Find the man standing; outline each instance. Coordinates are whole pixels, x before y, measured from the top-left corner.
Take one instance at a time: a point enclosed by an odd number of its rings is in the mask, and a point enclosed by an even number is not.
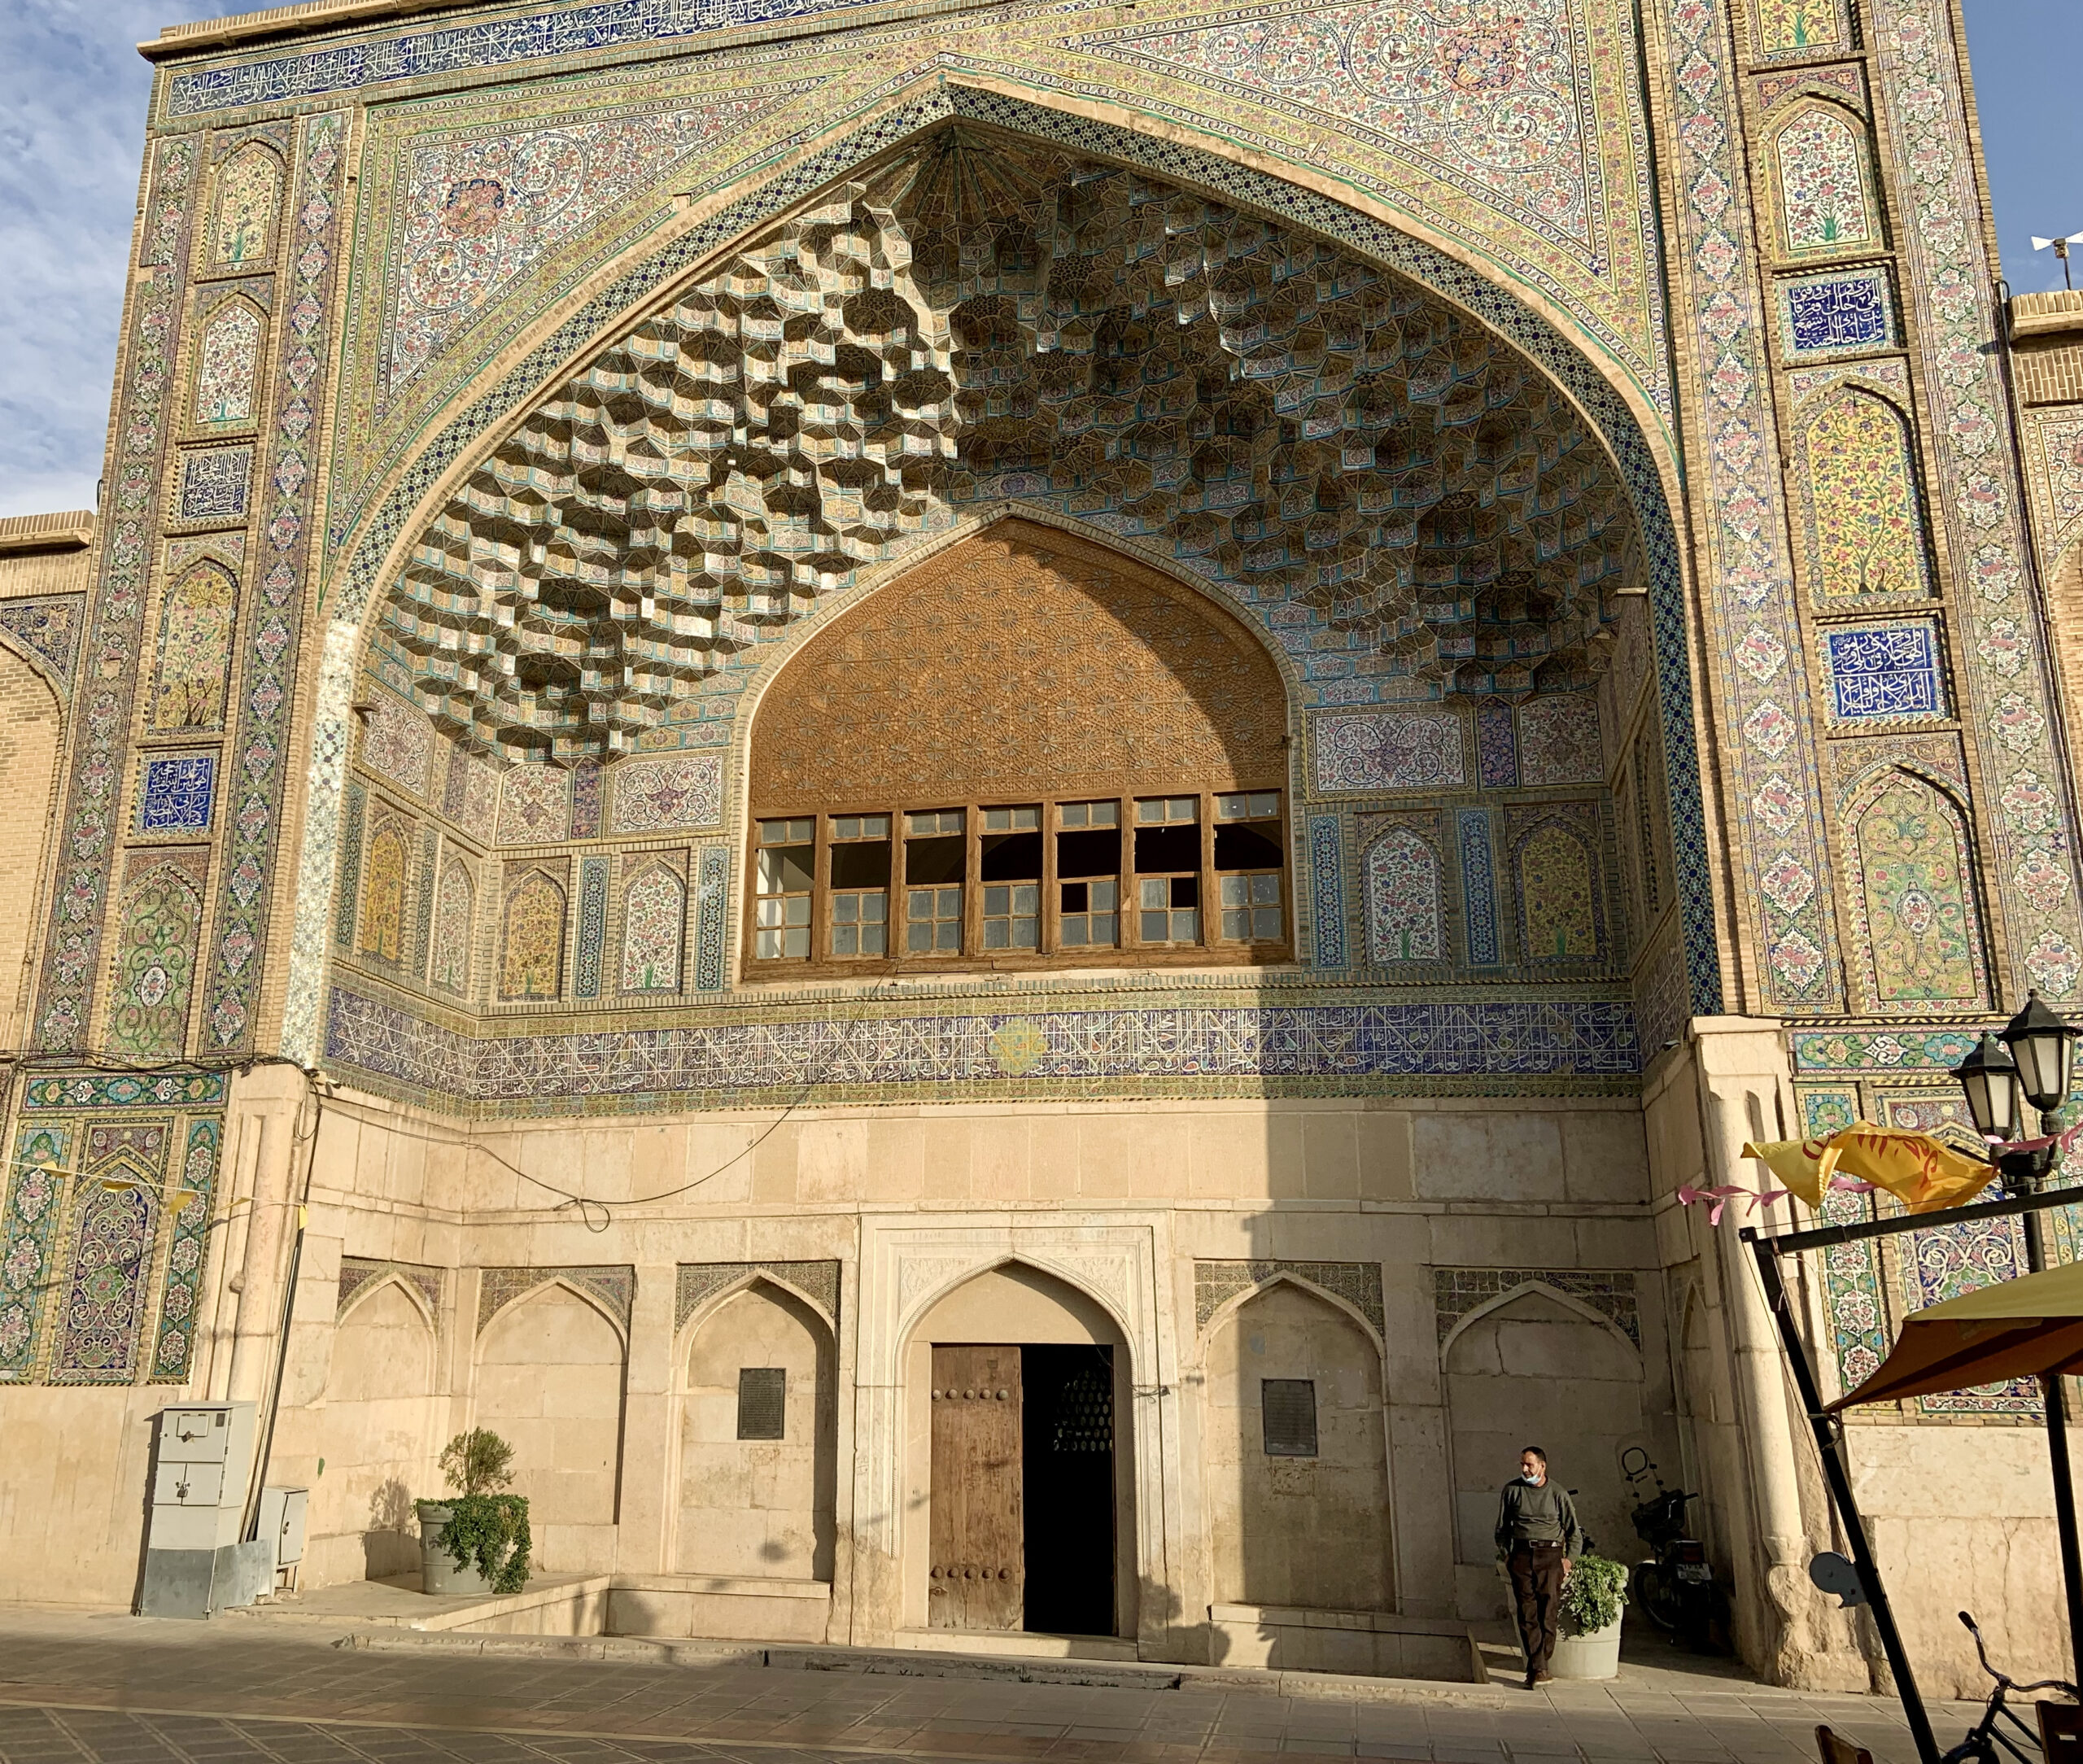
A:
[[[1517,1622],[1526,1659],[1526,1688],[1549,1680],[1548,1664],[1555,1643],[1562,1587],[1584,1544],[1583,1533],[1570,1494],[1549,1481],[1546,1454],[1539,1446],[1529,1445],[1521,1452],[1521,1475],[1503,1488],[1496,1535],[1496,1547],[1506,1561],[1514,1592]]]

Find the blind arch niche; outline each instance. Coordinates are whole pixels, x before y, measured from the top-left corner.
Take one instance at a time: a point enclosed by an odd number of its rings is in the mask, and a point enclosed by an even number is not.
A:
[[[923,561],[808,639],[767,688],[753,722],[749,769],[753,848],[748,973],[919,958],[959,967],[1120,961],[1225,964],[1284,958],[1291,944],[1286,906],[1288,694],[1277,666],[1247,627],[1207,597],[1111,547],[1013,516]],[[940,836],[945,872],[920,870],[922,824]],[[865,854],[835,841],[865,837],[880,849]],[[1095,839],[1119,855],[1094,861]]]
[[[982,799],[1023,801],[1040,793],[1159,793],[1167,789],[1282,789],[1286,784],[1285,687],[1271,659],[1242,623],[1203,596],[1122,553],[1037,522],[1009,517],[926,560],[812,636],[777,676],[759,705],[752,740],[752,801],[757,817]]]

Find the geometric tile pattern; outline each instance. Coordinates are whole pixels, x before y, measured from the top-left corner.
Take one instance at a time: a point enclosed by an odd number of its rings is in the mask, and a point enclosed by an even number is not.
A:
[[[343,1316],[358,1295],[378,1281],[395,1277],[413,1286],[424,1299],[431,1315],[440,1316],[447,1275],[446,1270],[433,1266],[342,1255],[336,1302],[336,1316]]]
[[[836,1325],[840,1306],[841,1264],[836,1260],[679,1264],[676,1280],[675,1327],[676,1333],[710,1295],[750,1275],[766,1274],[811,1300],[829,1323]]]
[[[1341,823],[1337,814],[1311,816],[1308,836],[1317,967],[1325,969],[1343,968],[1347,960]]]
[[[635,1280],[634,1267],[624,1264],[548,1267],[489,1267],[481,1269],[476,1330],[480,1334],[495,1315],[518,1299],[553,1281],[564,1282],[596,1299],[620,1325],[626,1337],[632,1312]]]
[[[1383,1341],[1386,1337],[1382,1267],[1378,1262],[1344,1263],[1277,1260],[1197,1260],[1194,1264],[1197,1330],[1204,1332],[1215,1313],[1232,1299],[1286,1276],[1341,1298],[1366,1319]]]
[[[728,919],[727,901],[730,853],[723,845],[709,845],[700,849],[696,931],[695,990],[706,993],[721,991],[725,985]]]
[[[1435,1308],[1438,1338],[1443,1343],[1461,1318],[1483,1304],[1526,1285],[1549,1287],[1583,1303],[1614,1323],[1639,1349],[1642,1344],[1635,1274],[1628,1272],[1597,1272],[1515,1268],[1478,1268],[1441,1267],[1434,1268]]]

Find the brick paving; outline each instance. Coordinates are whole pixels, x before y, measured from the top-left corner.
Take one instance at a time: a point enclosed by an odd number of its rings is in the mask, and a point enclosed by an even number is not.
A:
[[[1813,1727],[1821,1720],[1872,1749],[1879,1764],[1915,1764],[1897,1706],[1886,1699],[1799,1695],[1677,1665],[1631,1666],[1613,1686],[1416,1688],[1362,1702],[1187,1685],[1173,1691],[725,1666],[660,1666],[521,1654],[340,1648],[325,1631],[288,1633],[237,1619],[189,1624],[0,1610],[0,1764],[841,1764],[930,1758],[943,1764],[1293,1764],[1307,1758],[1422,1760],[1446,1764],[1814,1764]],[[1963,1732],[1969,1713],[1958,1705],[1933,1711],[1943,1744]]]

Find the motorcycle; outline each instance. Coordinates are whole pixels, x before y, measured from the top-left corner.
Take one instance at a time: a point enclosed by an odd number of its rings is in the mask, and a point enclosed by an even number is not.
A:
[[[1723,1600],[1701,1540],[1686,1535],[1686,1507],[1698,1495],[1665,1487],[1655,1465],[1640,1447],[1630,1447],[1622,1454],[1620,1466],[1633,1500],[1631,1519],[1635,1533],[1653,1553],[1630,1570],[1630,1592],[1635,1603],[1657,1625],[1692,1648],[1704,1650],[1711,1644],[1715,1627],[1721,1619]]]

